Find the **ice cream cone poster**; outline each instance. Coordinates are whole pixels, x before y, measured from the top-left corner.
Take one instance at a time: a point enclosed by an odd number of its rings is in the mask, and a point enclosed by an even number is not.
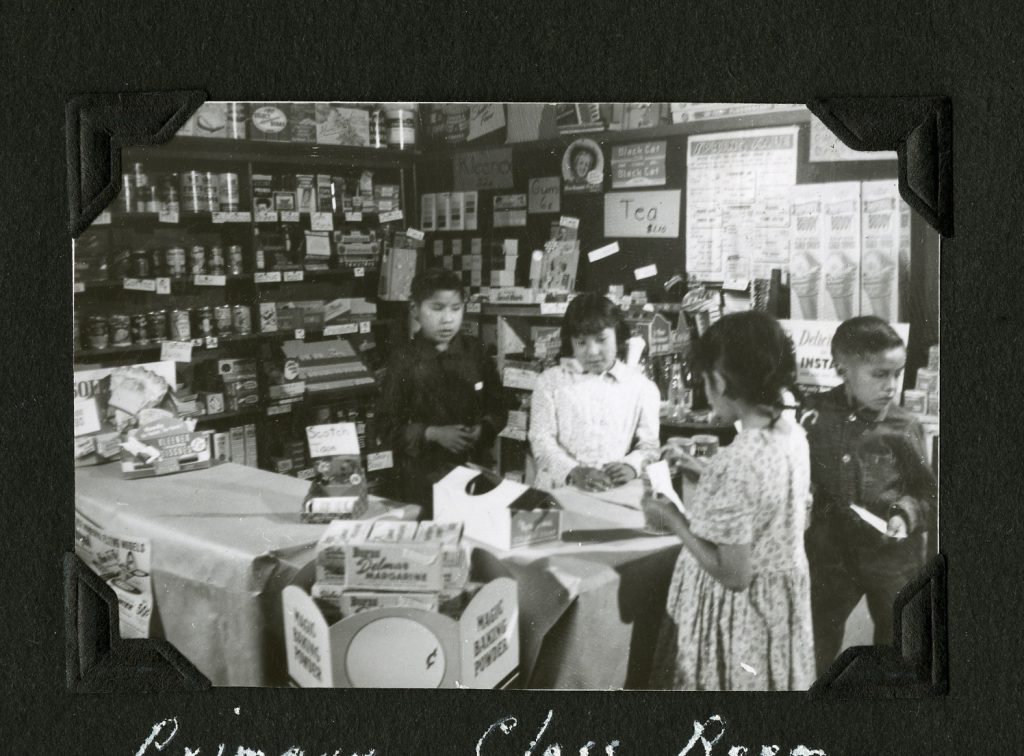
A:
[[[819,301],[819,318],[843,321],[860,314],[860,299],[859,295],[861,244],[860,182],[846,182],[822,185],[824,190],[824,260],[822,264],[822,281],[823,287]]]
[[[874,315],[888,321],[898,318],[900,250],[902,232],[901,223],[901,211],[902,201],[899,196],[897,181],[869,181],[862,184],[862,221],[861,310],[863,314]]]
[[[793,188],[791,196],[790,237],[790,258],[789,262],[791,314],[793,318],[803,320],[817,320],[819,316],[819,303],[822,279],[824,224],[823,202],[820,191],[820,185],[801,185]]]

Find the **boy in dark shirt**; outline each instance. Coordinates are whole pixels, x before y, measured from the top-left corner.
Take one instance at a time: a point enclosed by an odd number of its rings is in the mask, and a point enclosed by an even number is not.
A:
[[[874,644],[892,643],[894,599],[898,591],[920,571],[924,564],[928,530],[932,529],[938,488],[927,459],[922,428],[914,416],[898,406],[897,384],[906,362],[906,349],[900,337],[884,320],[868,316],[849,319],[838,327],[830,346],[837,371],[845,382],[831,391],[811,397],[801,420],[808,434],[814,504],[805,542],[810,571],[817,674],[825,672],[839,653],[848,617],[864,595],[874,624]],[[886,534],[868,524],[853,508],[855,504],[885,521]]]
[[[507,414],[502,402],[500,382],[493,362],[478,339],[460,333],[464,309],[464,291],[458,274],[442,269],[428,269],[416,277],[412,284],[412,315],[421,328],[414,338],[394,350],[382,387],[382,395],[378,413],[382,437],[394,451],[399,498],[423,505],[429,518],[432,508],[432,486],[455,466],[471,461],[486,464],[489,450],[497,434],[505,425]]]

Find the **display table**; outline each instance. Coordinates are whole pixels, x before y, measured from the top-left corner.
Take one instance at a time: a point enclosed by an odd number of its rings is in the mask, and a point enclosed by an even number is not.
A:
[[[314,546],[326,526],[301,523],[299,512],[309,482],[227,462],[205,470],[140,480],[124,480],[117,464],[76,469],[76,511],[106,530],[150,540],[154,608],[150,636],[168,640],[216,686],[268,686],[287,685],[280,594],[300,567],[312,560]],[[418,506],[396,511],[395,516],[416,517]],[[383,511],[383,502],[371,496],[371,506]]]

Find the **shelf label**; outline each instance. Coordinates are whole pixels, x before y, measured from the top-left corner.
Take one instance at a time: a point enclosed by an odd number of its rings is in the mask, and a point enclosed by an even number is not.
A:
[[[559,221],[559,225],[563,227],[574,229],[578,229],[580,222],[578,218],[567,216],[561,216]]]
[[[162,295],[171,295],[171,279],[168,277],[159,277],[155,279],[156,286],[155,293]]]
[[[252,217],[250,211],[234,211],[230,212],[213,212],[211,215],[212,222],[215,224],[232,223],[244,223],[251,222]]]
[[[360,278],[365,276],[365,268],[361,267],[356,267],[354,270],[354,277]]]
[[[393,454],[391,450],[369,453],[367,456],[367,471],[370,472],[393,468]]]
[[[305,340],[305,329],[295,329],[294,336],[296,340]]]
[[[275,271],[273,272],[256,272],[254,275],[254,281],[256,284],[275,283],[281,282],[282,278],[280,271]]]
[[[256,223],[276,223],[279,219],[279,215],[277,211],[262,209],[256,211],[255,216]]]
[[[124,290],[134,291],[155,292],[156,290],[156,281],[153,279],[146,279],[124,278],[123,285]]]
[[[371,332],[371,321],[360,321],[358,328],[360,334],[367,334]]]
[[[634,270],[634,275],[636,280],[641,280],[652,277],[657,275],[657,267],[654,263]]]
[[[425,235],[423,231],[413,228],[407,228],[406,235],[410,238],[421,241],[424,240]]]
[[[222,287],[226,285],[226,275],[213,275],[195,274],[193,282],[195,286],[213,286]]]
[[[160,209],[158,216],[159,223],[164,223],[175,224],[179,223],[179,210],[175,208],[173,209]]]
[[[362,212],[345,212],[345,220],[348,222],[362,222],[363,218]]]
[[[311,459],[328,456],[343,455],[360,455],[359,446],[355,423],[333,423],[329,424],[306,426],[306,432]]]
[[[382,223],[386,223],[404,219],[404,215],[402,210],[395,210],[379,214],[379,221]]]
[[[161,344],[161,353],[160,360],[187,363],[191,362],[192,356],[192,342],[188,341],[163,341]]]
[[[266,412],[267,416],[271,416],[290,413],[292,405],[288,404],[289,405],[275,405],[267,407]]]
[[[302,282],[304,279],[304,271],[300,270],[296,271],[285,271],[283,274],[283,280],[286,282]]]
[[[85,290],[85,286],[84,282],[80,282],[76,281],[73,285],[73,293],[83,293]]]
[[[281,222],[290,223],[298,223],[300,220],[300,211],[280,211],[280,218]]]
[[[333,217],[331,213],[327,212],[313,212],[311,215],[311,229],[314,231],[333,231]]]
[[[214,349],[218,347],[218,338],[214,336],[209,336],[205,338],[205,345],[207,349]]]
[[[540,313],[543,315],[564,315],[567,309],[569,302],[542,302],[540,305]]]
[[[588,253],[588,260],[592,263],[617,253],[620,251],[618,242],[616,241],[592,251]]]
[[[325,327],[324,332],[324,336],[335,336],[352,334],[357,333],[358,327],[356,323],[343,323],[339,324],[335,324]]]

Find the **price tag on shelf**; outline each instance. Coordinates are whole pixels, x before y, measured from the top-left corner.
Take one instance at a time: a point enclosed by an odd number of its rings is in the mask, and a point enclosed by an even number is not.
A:
[[[363,218],[362,212],[345,212],[345,218],[346,222],[362,222]]]
[[[482,308],[480,302],[469,302],[466,306],[466,313],[480,313]]]
[[[311,229],[314,231],[333,231],[333,215],[328,212],[313,212],[311,215]]]
[[[652,277],[657,275],[657,268],[656,264],[652,264],[641,267],[634,270],[634,275],[636,280],[641,280]]]
[[[213,336],[209,336],[205,338],[205,345],[207,349],[214,349],[218,347],[219,343],[217,337]]]
[[[275,271],[271,272],[256,272],[254,275],[254,281],[256,284],[277,283],[282,281],[282,275],[280,271]]]
[[[381,223],[386,223],[404,219],[404,215],[402,210],[394,210],[392,211],[386,212],[379,214],[379,219]]]
[[[365,276],[365,268],[361,267],[355,267],[354,270],[354,277],[360,278]]]
[[[294,332],[294,336],[296,340],[305,340],[305,329],[296,329]]]
[[[344,324],[332,324],[334,325],[325,326],[323,333],[325,337],[342,335],[347,332]]]
[[[171,279],[168,277],[159,277],[155,279],[156,286],[155,293],[162,295],[171,295]]]
[[[299,211],[280,211],[280,221],[287,223],[298,223],[300,220],[300,215]]]
[[[543,315],[564,315],[567,309],[569,302],[542,302],[540,305],[540,313]]]
[[[371,332],[371,321],[361,321],[359,324],[359,333],[363,334],[367,334]]]
[[[85,290],[85,286],[84,282],[80,282],[76,281],[73,285],[73,293],[83,293]]]
[[[620,252],[618,242],[612,242],[612,243],[591,251],[588,254],[588,259],[591,263]]]
[[[393,454],[391,450],[386,451],[374,452],[367,454],[367,471],[370,472],[393,468]]]
[[[231,223],[244,223],[251,222],[252,217],[250,211],[233,211],[229,212],[213,212],[211,215],[212,222],[216,224]]]
[[[277,211],[261,209],[256,211],[255,216],[256,223],[276,223],[279,219],[279,215]]]
[[[339,455],[356,455],[360,453],[355,423],[346,423],[348,422],[307,426],[306,429],[310,458],[314,459],[321,457]]]
[[[195,338],[191,340],[191,344],[193,348],[202,348],[204,345],[204,338]]]
[[[212,275],[196,274],[194,277],[193,282],[195,286],[207,286],[222,287],[226,285],[226,275]]]
[[[123,286],[124,290],[134,291],[155,292],[156,290],[156,281],[153,279],[147,279],[125,278],[123,282]]]
[[[296,271],[284,271],[283,276],[283,280],[286,282],[302,282],[304,279],[304,271],[300,270]]]
[[[222,224],[227,222],[228,212],[212,212],[211,217],[212,223],[217,224]]]
[[[561,216],[559,221],[559,225],[563,227],[574,229],[578,229],[580,222],[578,218],[567,216]]]
[[[267,407],[266,412],[267,416],[271,416],[290,413],[292,405],[288,404],[289,405],[275,405]]]
[[[413,228],[407,228],[406,235],[410,238],[421,241],[424,239],[425,235],[423,231]]]
[[[160,223],[176,224],[179,223],[179,211],[176,207],[171,209],[161,209],[158,215],[158,219]]]
[[[192,342],[188,341],[162,341],[161,348],[160,360],[187,363],[191,362],[192,350]]]
[[[92,225],[110,225],[112,220],[110,211],[103,211],[93,221]]]

